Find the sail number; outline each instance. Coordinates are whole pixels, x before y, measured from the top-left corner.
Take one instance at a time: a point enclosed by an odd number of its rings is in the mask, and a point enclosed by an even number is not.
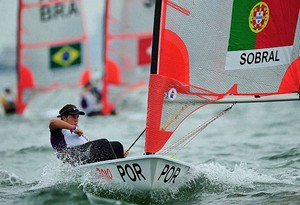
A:
[[[132,163],[134,164],[125,164],[124,166],[120,165],[117,165],[117,169],[124,183],[128,179],[135,182],[136,181],[147,180],[142,171],[142,169],[140,165],[136,163]],[[177,167],[166,164],[159,175],[157,181],[162,181],[165,183],[175,183],[175,179],[179,176],[181,169]]]
[[[48,5],[46,4],[40,7],[40,18],[42,22],[47,22],[51,20],[55,20],[59,18],[66,18],[74,15],[78,15],[79,13],[79,8],[77,7],[78,5],[74,2],[55,2],[57,3],[52,3]],[[40,1],[42,4],[44,0],[40,0]]]
[[[127,164],[124,165],[126,166],[117,165],[117,168],[119,173],[122,178],[122,179],[125,183],[125,179],[126,175],[131,181],[137,181],[137,180],[141,181],[142,179],[146,180],[145,176],[142,174],[142,170],[139,164],[135,163],[131,165]]]
[[[157,181],[160,181],[158,180],[163,179],[163,182],[166,183],[175,183],[175,179],[180,173],[181,169],[177,167],[177,169],[175,166],[171,166],[167,164],[166,164],[161,173]]]

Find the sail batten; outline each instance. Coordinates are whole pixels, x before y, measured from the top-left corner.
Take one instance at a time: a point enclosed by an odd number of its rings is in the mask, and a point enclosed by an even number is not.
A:
[[[31,49],[32,48],[36,48],[48,46],[52,46],[61,45],[63,43],[67,43],[65,44],[72,43],[82,41],[83,41],[88,38],[87,37],[86,35],[82,35],[84,36],[74,38],[70,38],[57,41],[52,41],[35,43],[31,43],[25,44],[27,43],[22,44],[22,47],[25,48]]]

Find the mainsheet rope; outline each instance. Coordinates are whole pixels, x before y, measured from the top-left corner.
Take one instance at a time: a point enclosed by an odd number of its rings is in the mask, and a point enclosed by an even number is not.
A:
[[[128,152],[140,138],[144,133],[146,131],[146,127],[138,137],[131,145],[127,150]]]
[[[169,153],[181,145],[182,145],[177,151],[174,155],[175,155],[182,149],[193,139],[210,124],[214,121],[216,120],[223,115],[232,108],[235,103],[234,103],[228,107],[224,110],[219,113],[204,123],[189,133],[183,137],[167,147],[161,150],[158,154],[165,155]]]

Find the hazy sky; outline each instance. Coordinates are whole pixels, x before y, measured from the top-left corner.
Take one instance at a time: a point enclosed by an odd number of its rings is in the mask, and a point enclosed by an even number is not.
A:
[[[1,32],[0,37],[0,51],[4,47],[14,45],[16,41],[17,18],[18,0],[0,0],[0,28]],[[91,34],[99,33],[99,28],[94,25],[101,25],[102,19],[103,8],[105,0],[82,0],[84,4],[84,8],[86,11],[86,17],[88,33]]]

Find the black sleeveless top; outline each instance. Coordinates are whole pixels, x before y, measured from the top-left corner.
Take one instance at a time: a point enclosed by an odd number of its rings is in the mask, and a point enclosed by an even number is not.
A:
[[[62,132],[62,129],[58,129],[52,130],[50,128],[50,138],[51,144],[53,148],[53,149],[58,150],[67,148],[67,145]]]

